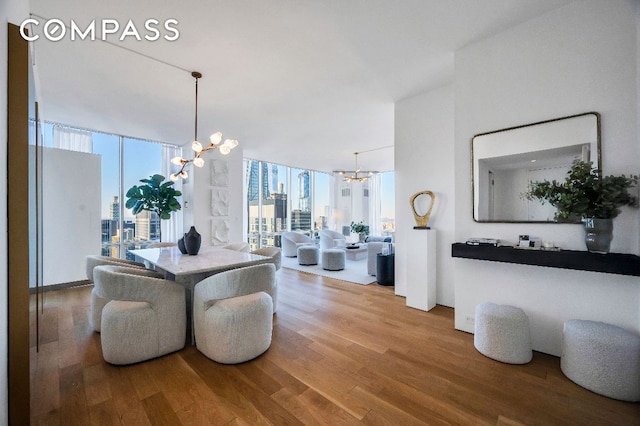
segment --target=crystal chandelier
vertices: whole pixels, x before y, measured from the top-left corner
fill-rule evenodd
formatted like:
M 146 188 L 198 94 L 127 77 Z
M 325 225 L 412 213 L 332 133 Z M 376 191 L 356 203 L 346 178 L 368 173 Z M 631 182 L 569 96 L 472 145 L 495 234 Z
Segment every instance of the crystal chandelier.
M 358 165 L 358 157 L 359 151 L 354 153 L 356 160 L 355 159 L 356 167 L 355 171 L 337 170 L 333 172 L 343 176 L 343 180 L 347 182 L 357 181 L 359 182 L 363 182 L 367 180 L 373 176 L 378 171 L 362 171 Z
M 198 79 L 202 78 L 202 74 L 195 71 L 190 74 L 195 78 L 195 123 L 194 140 L 191 147 L 194 152 L 194 158 L 188 160 L 179 156 L 172 159 L 172 163 L 181 167 L 180 171 L 169 176 L 172 181 L 177 181 L 179 177 L 185 179 L 189 176 L 184 168 L 191 162 L 197 167 L 203 167 L 204 163 L 203 154 L 212 149 L 218 149 L 222 155 L 226 155 L 230 153 L 232 149 L 238 145 L 238 140 L 227 139 L 222 142 L 222 135 L 219 131 L 209 136 L 210 144 L 205 147 L 199 142 L 197 133 L 198 129 Z

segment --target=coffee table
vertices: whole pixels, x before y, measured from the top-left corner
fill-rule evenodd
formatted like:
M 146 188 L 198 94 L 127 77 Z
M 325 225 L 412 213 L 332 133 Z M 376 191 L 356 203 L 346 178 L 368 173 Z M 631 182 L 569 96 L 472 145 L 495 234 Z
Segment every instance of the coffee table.
M 350 246 L 351 247 L 357 247 L 353 248 L 344 247 L 345 255 L 346 259 L 355 261 L 365 259 L 367 256 L 367 244 L 358 244 L 360 245 Z

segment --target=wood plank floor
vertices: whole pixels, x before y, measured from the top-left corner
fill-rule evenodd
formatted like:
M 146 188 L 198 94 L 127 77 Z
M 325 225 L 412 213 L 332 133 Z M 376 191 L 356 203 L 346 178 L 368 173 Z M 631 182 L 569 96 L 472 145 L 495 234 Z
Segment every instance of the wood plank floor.
M 482 356 L 473 348 L 473 336 L 453 329 L 453 309 L 438 306 L 428 313 L 406 307 L 404 298 L 394 296 L 392 287 L 357 285 L 282 268 L 279 272 L 279 307 L 274 319 L 273 345 L 264 355 L 250 362 L 233 366 L 220 365 L 206 358 L 193 346 L 154 360 L 123 367 L 109 365 L 101 358 L 100 335 L 91 331 L 88 320 L 90 286 L 46 293 L 39 353 L 32 347 L 32 383 L 31 424 L 72 425 L 108 424 L 125 425 L 329 425 L 356 424 L 386 425 L 439 424 L 483 425 L 640 425 L 640 404 L 620 402 L 600 396 L 575 385 L 560 373 L 559 358 L 535 352 L 532 362 L 523 366 L 506 365 Z

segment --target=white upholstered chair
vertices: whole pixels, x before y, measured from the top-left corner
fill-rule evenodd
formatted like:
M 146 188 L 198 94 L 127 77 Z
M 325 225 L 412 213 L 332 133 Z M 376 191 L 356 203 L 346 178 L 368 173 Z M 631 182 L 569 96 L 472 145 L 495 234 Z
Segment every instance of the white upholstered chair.
M 240 363 L 255 358 L 265 352 L 271 344 L 277 289 L 275 277 L 275 266 L 270 263 L 226 271 L 209 277 L 198 283 L 195 288 L 193 309 L 196 344 L 197 349 L 209 358 L 217 362 L 228 364 Z
M 105 361 L 118 365 L 130 364 L 158 357 L 184 348 L 186 335 L 186 311 L 185 290 L 183 286 L 175 282 L 140 274 L 141 270 L 116 266 L 99 266 L 94 269 L 95 290 L 98 296 L 108 301 L 102 310 L 101 321 L 101 346 Z
M 98 255 L 87 255 L 86 258 L 86 276 L 89 281 L 93 281 L 93 269 L 97 266 L 108 265 L 129 267 L 136 268 L 145 268 L 145 264 L 124 259 Z
M 313 240 L 309 237 L 301 233 L 297 232 L 284 232 L 281 237 L 282 255 L 288 257 L 297 257 L 297 249 L 299 246 L 313 244 Z
M 320 250 L 325 250 L 333 248 L 341 248 L 346 246 L 346 240 L 345 236 L 338 232 L 332 230 L 324 229 L 319 231 L 320 245 Z
M 224 248 L 230 250 L 238 251 L 248 253 L 250 250 L 250 245 L 246 242 L 238 242 L 236 243 L 230 243 L 222 246 L 222 248 Z
M 108 257 L 109 256 L 90 255 L 86 257 L 86 274 L 88 280 L 94 282 L 94 269 L 98 266 L 108 266 L 106 265 L 126 267 L 133 269 L 144 275 L 162 278 L 162 276 L 150 270 L 146 269 L 144 264 L 123 259 Z M 103 307 L 110 301 L 97 295 L 95 285 L 91 292 L 90 299 L 90 323 L 95 332 L 100 332 L 101 318 Z
M 251 251 L 251 253 L 268 257 L 272 257 L 272 263 L 276 266 L 276 271 L 281 268 L 281 262 L 282 252 L 281 248 L 277 247 L 270 246 L 268 247 L 264 247 Z

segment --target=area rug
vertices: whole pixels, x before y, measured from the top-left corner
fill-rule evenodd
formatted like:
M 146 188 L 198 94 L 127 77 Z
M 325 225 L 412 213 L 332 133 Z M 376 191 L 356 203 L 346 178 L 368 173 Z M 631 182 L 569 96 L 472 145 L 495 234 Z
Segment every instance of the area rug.
M 367 274 L 367 260 L 365 259 L 356 261 L 348 260 L 345 261 L 345 269 L 340 271 L 329 271 L 322 269 L 322 265 L 299 265 L 296 257 L 286 257 L 282 256 L 282 267 L 293 269 L 303 272 L 332 278 L 362 285 L 367 285 L 376 282 L 376 277 Z

